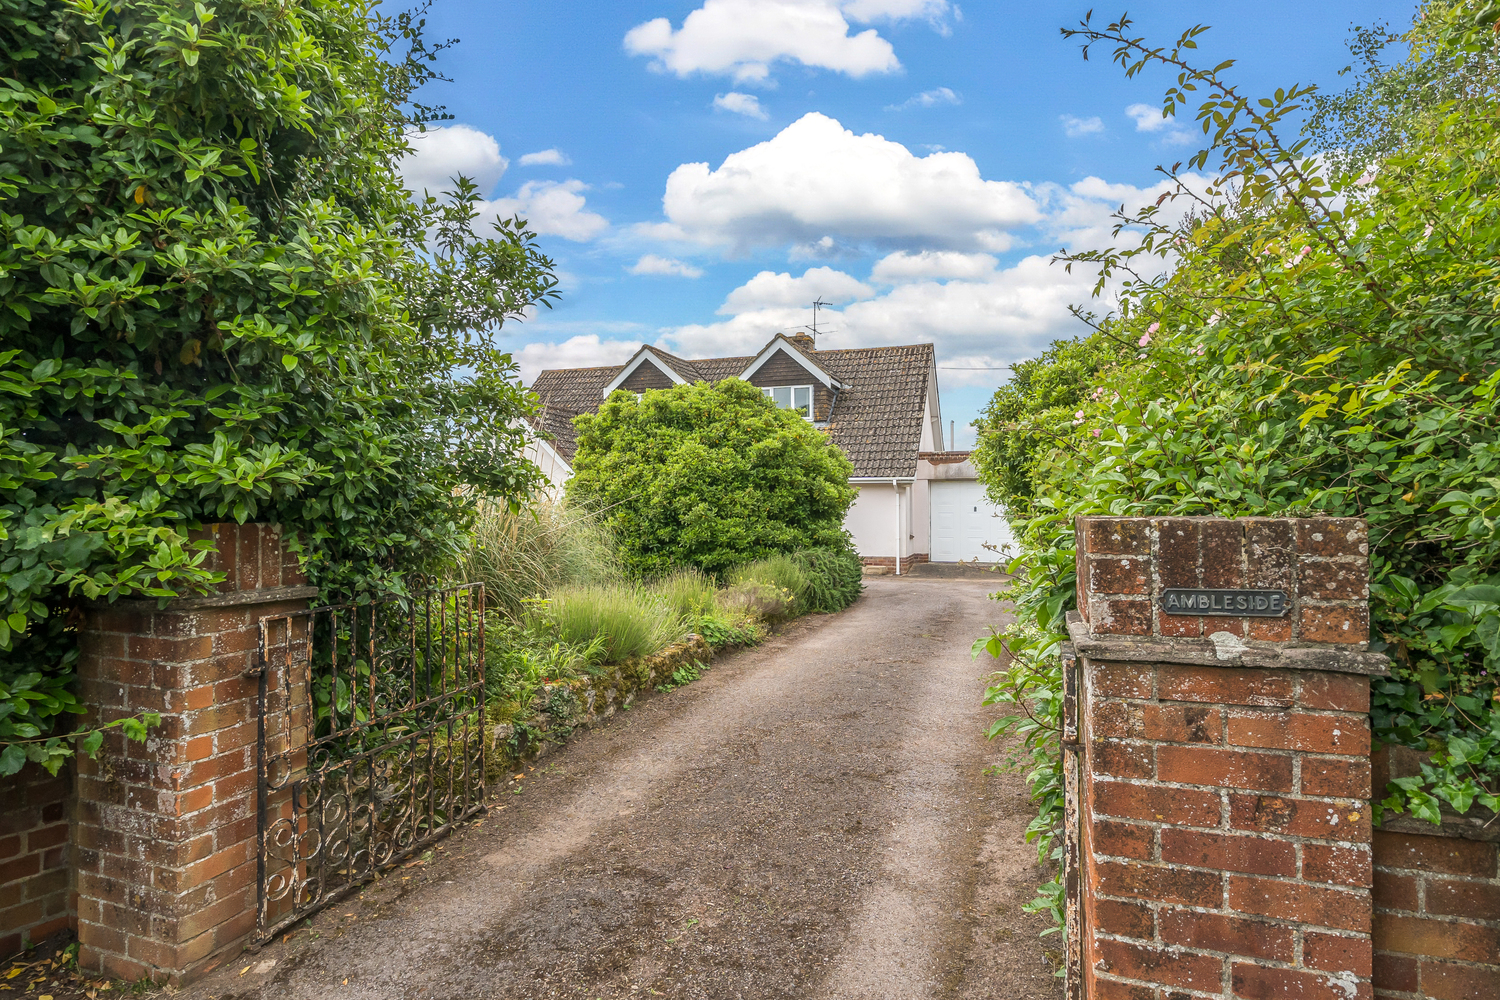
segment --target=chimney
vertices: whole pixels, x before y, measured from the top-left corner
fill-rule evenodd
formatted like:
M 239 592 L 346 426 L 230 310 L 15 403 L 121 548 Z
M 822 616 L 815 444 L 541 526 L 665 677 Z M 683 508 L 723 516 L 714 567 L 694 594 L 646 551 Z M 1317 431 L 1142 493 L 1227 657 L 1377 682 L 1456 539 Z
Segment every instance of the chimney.
M 816 350 L 815 341 L 809 334 L 800 331 L 787 338 L 800 349 L 805 352 L 813 352 Z

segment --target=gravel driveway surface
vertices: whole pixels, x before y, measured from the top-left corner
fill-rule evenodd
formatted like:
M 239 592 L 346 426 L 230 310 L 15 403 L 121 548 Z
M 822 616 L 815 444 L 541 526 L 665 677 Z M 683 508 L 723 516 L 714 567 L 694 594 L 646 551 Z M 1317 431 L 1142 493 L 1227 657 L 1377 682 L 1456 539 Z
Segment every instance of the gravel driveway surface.
M 1001 753 L 981 735 L 990 711 L 979 704 L 983 683 L 968 646 L 999 614 L 991 581 L 874 578 L 859 603 L 840 615 L 802 618 L 762 646 L 721 658 L 703 679 L 667 695 L 654 695 L 549 755 L 501 788 L 487 817 L 449 838 L 428 863 L 394 871 L 283 940 L 227 963 L 178 997 L 283 1000 L 307 998 L 745 998 L 1058 998 L 1040 918 L 1020 912 L 1042 875 L 1020 833 L 1031 815 L 1020 776 L 983 774 Z

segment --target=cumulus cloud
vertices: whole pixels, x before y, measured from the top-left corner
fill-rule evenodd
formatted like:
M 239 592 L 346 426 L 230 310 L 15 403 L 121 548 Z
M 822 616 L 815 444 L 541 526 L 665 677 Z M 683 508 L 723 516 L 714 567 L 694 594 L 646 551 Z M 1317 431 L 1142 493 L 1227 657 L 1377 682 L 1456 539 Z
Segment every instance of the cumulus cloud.
M 1042 351 L 1050 341 L 1083 332 L 1068 306 L 1091 303 L 1095 274 L 1088 268 L 1075 268 L 1072 273 L 1040 252 L 1003 267 L 991 253 L 925 249 L 892 252 L 875 262 L 865 282 L 847 271 L 820 266 L 798 278 L 765 270 L 729 293 L 719 310 L 721 322 L 682 325 L 663 333 L 663 346 L 695 356 L 752 352 L 776 332 L 804 326 L 810 319 L 809 304 L 817 294 L 836 305 L 821 316 L 820 347 L 832 348 L 927 342 L 936 344 L 943 386 L 993 385 L 1005 378 L 1004 367 Z M 1070 185 L 1038 185 L 1034 189 L 1040 214 L 1028 234 L 1074 251 L 1114 244 L 1112 213 L 1123 205 L 1129 211 L 1154 202 L 1173 187 L 1168 181 L 1144 188 L 1089 177 Z M 1179 217 L 1190 205 L 1186 199 L 1162 205 L 1166 218 Z M 1208 179 L 1188 174 L 1186 182 L 1200 194 Z M 1171 262 L 1152 257 L 1137 264 L 1164 270 Z M 1107 287 L 1101 308 L 1109 308 L 1115 290 Z
M 582 193 L 589 187 L 579 180 L 560 181 L 530 181 L 522 185 L 513 197 L 489 200 L 476 207 L 484 214 L 505 219 L 518 214 L 527 220 L 533 230 L 542 235 L 553 235 L 577 242 L 585 242 L 594 238 L 608 227 L 608 222 L 602 215 L 586 210 L 586 200 Z
M 823 266 L 806 270 L 802 276 L 796 278 L 786 272 L 761 271 L 747 282 L 731 292 L 718 310 L 718 314 L 735 315 L 767 309 L 786 307 L 809 309 L 813 301 L 819 299 L 834 304 L 872 296 L 873 288 L 844 272 Z
M 571 164 L 571 159 L 557 148 L 552 148 L 546 150 L 525 154 L 519 158 L 519 165 L 524 166 L 538 166 L 543 165 L 566 166 Z
M 664 257 L 654 254 L 645 254 L 636 263 L 627 269 L 631 274 L 640 275 L 673 276 L 691 278 L 701 277 L 703 273 L 702 269 L 673 258 Z
M 962 97 L 948 87 L 940 87 L 919 93 L 899 104 L 887 106 L 886 110 L 897 111 L 907 110 L 913 108 L 928 108 L 945 104 L 956 105 L 962 103 Z
M 430 127 L 424 132 L 410 132 L 406 138 L 413 150 L 401 162 L 399 168 L 404 184 L 413 192 L 419 194 L 425 190 L 435 194 L 454 188 L 454 178 L 461 174 L 474 181 L 482 194 L 487 194 L 505 173 L 509 162 L 501 155 L 498 142 L 491 136 L 470 126 L 460 124 L 446 127 Z
M 1081 118 L 1065 114 L 1060 117 L 1066 136 L 1075 137 L 1104 132 L 1104 126 L 1100 117 Z
M 874 73 L 891 73 L 901 68 L 892 45 L 873 28 L 855 32 L 849 22 L 863 24 L 924 18 L 941 31 L 947 30 L 945 18 L 952 8 L 946 0 L 704 0 L 702 6 L 688 14 L 678 29 L 666 18 L 657 18 L 635 26 L 623 38 L 628 53 L 652 58 L 651 68 L 684 77 L 697 73 L 729 76 L 742 83 L 768 83 L 774 64 L 786 62 L 862 77 Z
M 997 258 L 989 254 L 934 251 L 922 251 L 917 253 L 899 252 L 891 254 L 876 262 L 871 272 L 871 280 L 883 284 L 901 283 L 919 279 L 942 280 L 947 279 L 971 279 L 986 278 L 994 272 L 999 264 Z
M 871 294 L 868 286 L 849 275 L 823 268 L 823 280 L 843 285 L 845 306 L 824 312 L 819 323 L 829 331 L 820 337 L 819 346 L 826 349 L 924 342 L 934 342 L 942 365 L 994 369 L 1036 354 L 1052 340 L 1079 332 L 1067 305 L 1088 300 L 1093 278 L 1080 270 L 1071 275 L 1044 256 L 1028 256 L 1009 268 L 987 267 L 982 255 L 929 258 L 924 263 L 934 276 L 919 275 L 920 254 L 884 263 L 888 277 L 903 270 L 910 277 L 881 294 Z M 691 357 L 753 352 L 776 332 L 800 327 L 809 321 L 811 297 L 789 275 L 764 272 L 730 293 L 719 312 L 729 317 L 717 323 L 684 325 L 666 332 L 662 343 Z M 943 371 L 943 384 L 995 384 L 1004 374 L 996 371 Z M 966 270 L 966 276 L 937 280 Z
M 1193 142 L 1194 135 L 1179 123 L 1175 117 L 1169 116 L 1164 117 L 1161 108 L 1148 104 L 1136 103 L 1128 106 L 1125 110 L 1126 115 L 1133 121 L 1137 132 L 1159 135 L 1164 143 L 1171 145 Z
M 764 120 L 768 117 L 766 112 L 755 95 L 732 91 L 727 93 L 716 95 L 712 103 L 713 108 L 749 117 Z
M 602 366 L 624 363 L 641 345 L 640 340 L 603 340 L 598 334 L 576 335 L 559 343 L 533 342 L 511 353 L 518 366 L 523 383 L 528 385 L 542 370 Z
M 1038 206 L 1022 184 L 985 180 L 971 157 L 959 152 L 936 152 L 920 158 L 902 145 L 873 134 L 856 135 L 832 118 L 813 112 L 791 124 L 773 138 L 728 156 L 716 170 L 706 163 L 684 163 L 669 175 L 662 204 L 669 223 L 643 228 L 646 235 L 742 248 L 782 244 L 815 245 L 827 238 L 831 243 L 860 241 L 893 246 L 994 250 L 1010 245 L 1006 230 L 1039 220 Z
M 1148 187 L 1108 182 L 1096 176 L 1089 176 L 1069 186 L 1039 185 L 1034 190 L 1045 211 L 1045 222 L 1041 228 L 1061 246 L 1074 250 L 1101 248 L 1117 241 L 1111 232 L 1117 221 L 1113 215 L 1122 208 L 1130 215 L 1176 189 L 1176 183 L 1165 179 Z M 1162 202 L 1160 218 L 1163 222 L 1177 221 L 1192 207 L 1191 199 L 1185 197 Z M 1209 178 L 1189 172 L 1181 177 L 1188 189 L 1202 196 L 1209 186 Z

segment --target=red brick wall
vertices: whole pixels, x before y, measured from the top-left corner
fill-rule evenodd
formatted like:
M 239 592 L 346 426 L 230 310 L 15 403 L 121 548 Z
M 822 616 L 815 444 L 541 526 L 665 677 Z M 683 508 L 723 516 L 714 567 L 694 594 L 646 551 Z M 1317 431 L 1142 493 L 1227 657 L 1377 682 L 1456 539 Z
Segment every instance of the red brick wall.
M 0 884 L 0 960 L 14 954 L 24 946 L 70 926 L 69 809 L 74 777 L 69 767 L 54 778 L 35 764 L 28 764 L 16 775 L 0 778 Z
M 895 557 L 873 556 L 861 556 L 862 565 L 869 567 L 878 567 L 895 568 Z M 929 562 L 929 553 L 913 553 L 901 557 L 901 567 L 903 574 L 908 567 L 920 563 Z
M 1374 841 L 1374 959 L 1376 996 L 1406 1000 L 1493 1000 L 1500 997 L 1500 844 L 1439 835 L 1376 830 Z
M 1371 997 L 1369 757 L 1368 682 L 1364 676 L 1283 670 L 1085 661 L 1083 717 L 1085 910 L 1084 966 L 1094 997 L 1157 998 L 1157 986 L 1206 996 L 1338 998 Z
M 1191 638 L 1226 631 L 1238 637 L 1269 642 L 1333 643 L 1363 646 L 1368 641 L 1368 541 L 1365 523 L 1357 519 L 1082 518 L 1078 527 L 1078 607 L 1094 633 Z M 1161 590 L 1174 587 L 1282 589 L 1291 597 L 1291 611 L 1281 619 L 1166 615 L 1158 607 Z
M 213 566 L 228 574 L 218 596 L 174 601 L 163 610 L 153 601 L 123 601 L 89 610 L 80 633 L 80 691 L 96 722 L 104 722 L 145 711 L 161 712 L 162 723 L 143 745 L 109 734 L 98 759 L 78 761 L 75 841 L 81 969 L 132 980 L 144 976 L 181 980 L 245 938 L 255 926 L 256 888 L 258 680 L 246 672 L 256 665 L 261 617 L 307 607 L 305 581 L 274 528 L 260 525 L 215 525 L 206 530 L 218 547 Z

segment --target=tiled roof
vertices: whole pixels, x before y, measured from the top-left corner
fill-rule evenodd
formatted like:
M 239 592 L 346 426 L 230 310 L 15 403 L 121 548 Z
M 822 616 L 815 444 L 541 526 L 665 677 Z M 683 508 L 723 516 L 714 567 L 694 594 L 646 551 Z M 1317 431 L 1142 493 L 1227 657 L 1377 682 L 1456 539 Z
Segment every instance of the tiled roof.
M 815 352 L 816 362 L 847 387 L 840 390 L 827 423 L 831 439 L 842 448 L 855 467 L 856 477 L 915 476 L 929 372 L 935 360 L 932 343 L 901 346 Z
M 931 343 L 901 346 L 812 352 L 807 356 L 845 386 L 838 391 L 827 426 L 830 437 L 853 462 L 856 477 L 907 477 L 915 475 L 929 371 L 933 366 L 934 350 Z M 543 403 L 535 424 L 553 438 L 553 446 L 563 458 L 571 463 L 576 447 L 572 416 L 596 410 L 603 400 L 602 389 L 623 370 L 622 365 L 594 368 L 551 370 L 540 373 L 531 386 Z M 755 358 L 743 357 L 686 360 L 649 348 L 683 376 L 712 382 L 738 376 Z

